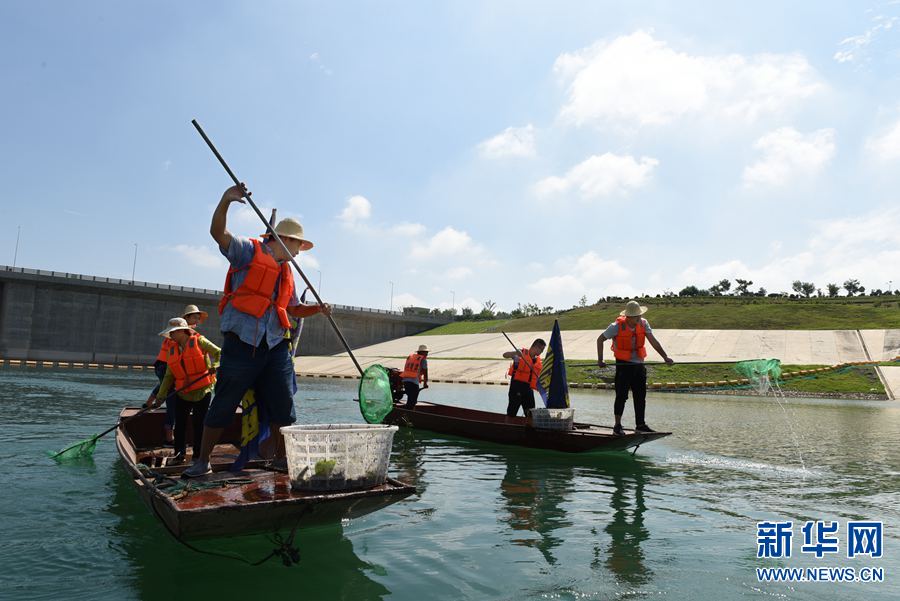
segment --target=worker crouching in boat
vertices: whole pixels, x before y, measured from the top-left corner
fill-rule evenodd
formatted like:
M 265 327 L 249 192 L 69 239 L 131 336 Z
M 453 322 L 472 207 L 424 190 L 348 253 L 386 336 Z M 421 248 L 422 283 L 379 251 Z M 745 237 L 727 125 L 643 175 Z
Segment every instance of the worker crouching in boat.
M 546 347 L 546 342 L 540 338 L 535 340 L 529 349 L 522 349 L 515 351 L 510 351 L 503 354 L 504 358 L 513 360 L 507 375 L 511 377 L 509 386 L 507 415 L 511 417 L 517 415 L 519 407 L 523 408 L 523 413 L 527 416 L 529 411 L 535 407 L 534 391 L 537 387 L 537 380 L 542 368 L 542 361 L 540 356 Z
M 193 432 L 192 449 L 195 457 L 199 454 L 203 429 L 203 422 L 210 404 L 211 394 L 215 381 L 215 370 L 219 363 L 220 348 L 198 333 L 182 318 L 173 318 L 159 335 L 171 341 L 166 354 L 167 369 L 158 393 L 152 401 L 153 406 L 159 406 L 173 385 L 178 392 L 168 403 L 174 404 L 175 412 L 174 437 L 175 455 L 168 463 L 173 464 L 181 463 L 185 460 L 187 420 L 192 416 Z
M 621 420 L 629 390 L 632 392 L 637 432 L 655 432 L 645 422 L 647 375 L 644 360 L 647 354 L 645 340 L 650 343 L 668 365 L 673 363 L 653 334 L 649 323 L 642 316 L 648 309 L 633 300 L 628 302 L 618 318 L 597 338 L 598 366 L 602 368 L 606 367 L 603 356 L 603 341 L 612 340 L 611 348 L 616 359 L 614 413 L 615 423 L 613 432 L 617 435 L 625 435 Z
M 210 456 L 224 429 L 233 420 L 236 409 L 247 390 L 253 387 L 256 401 L 268 416 L 273 439 L 275 466 L 285 466 L 283 438 L 280 433 L 280 427 L 294 423 L 296 418 L 293 400 L 295 377 L 293 360 L 285 334 L 291 325 L 289 317 L 306 317 L 319 313 L 330 313 L 330 305 L 302 305 L 297 296 L 289 260 L 300 252 L 312 248 L 313 244 L 305 238 L 301 223 L 291 218 L 282 219 L 274 229 L 290 254 L 274 238 L 248 239 L 232 235 L 226 228 L 227 210 L 233 202 L 244 202 L 242 197 L 250 193 L 242 186 L 234 186 L 225 191 L 213 215 L 210 230 L 211 235 L 230 264 L 219 309 L 224 337 L 221 365 L 211 405 L 206 417 L 201 450 L 191 466 L 183 473 L 184 477 L 202 476 L 210 472 Z

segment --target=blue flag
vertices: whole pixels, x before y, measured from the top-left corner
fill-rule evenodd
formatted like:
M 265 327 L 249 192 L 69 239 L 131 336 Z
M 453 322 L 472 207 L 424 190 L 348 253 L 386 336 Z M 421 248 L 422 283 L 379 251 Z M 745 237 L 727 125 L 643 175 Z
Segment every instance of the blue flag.
M 570 407 L 566 370 L 561 336 L 558 321 L 555 321 L 548 348 L 542 363 L 542 369 L 538 381 L 537 389 L 547 408 L 565 408 Z

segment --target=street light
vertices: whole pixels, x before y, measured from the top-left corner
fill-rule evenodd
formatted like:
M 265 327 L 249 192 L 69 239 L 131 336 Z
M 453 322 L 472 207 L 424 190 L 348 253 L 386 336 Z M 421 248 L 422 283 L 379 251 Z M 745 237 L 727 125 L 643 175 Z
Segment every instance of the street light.
M 394 283 L 393 281 L 389 281 L 391 289 L 390 296 L 390 311 L 394 310 L 393 309 L 393 295 Z
M 318 285 L 317 289 L 320 296 L 322 295 L 322 287 L 321 283 L 322 279 L 322 274 L 320 270 L 314 268 L 316 272 L 317 270 L 318 276 Z
M 136 261 L 138 248 L 138 244 L 134 242 L 134 254 L 133 265 L 132 276 L 131 281 L 132 279 L 132 285 L 134 285 L 135 275 Z
M 452 300 L 451 312 L 455 313 L 455 291 L 453 291 L 451 290 Z
M 21 226 L 19 226 L 21 225 L 17 226 L 17 236 L 14 256 L 13 267 L 16 267 L 18 249 L 20 236 Z

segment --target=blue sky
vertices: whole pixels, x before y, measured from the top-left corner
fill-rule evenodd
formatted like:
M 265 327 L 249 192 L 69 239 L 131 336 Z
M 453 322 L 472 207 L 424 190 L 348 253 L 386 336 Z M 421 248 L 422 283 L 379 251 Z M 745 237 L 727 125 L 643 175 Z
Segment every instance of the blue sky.
M 895 2 L 641 2 L 232 2 L 76 3 L 8 1 L 0 4 L 0 35 L 2 74 L 0 158 L 5 184 L 0 225 L 0 263 L 12 264 L 18 226 L 22 226 L 17 265 L 130 279 L 134 245 L 138 244 L 136 279 L 220 289 L 226 267 L 207 231 L 212 208 L 230 181 L 189 124 L 196 117 L 262 207 L 300 218 L 316 246 L 302 262 L 329 302 L 388 308 L 393 281 L 393 305 L 474 306 L 491 299 L 507 310 L 523 302 L 567 308 L 585 297 L 655 293 L 741 276 L 770 291 L 787 290 L 795 278 L 824 285 L 858 277 L 869 289 L 900 285 L 900 169 L 900 6 Z M 254 214 L 234 209 L 228 227 L 243 236 L 260 233 Z

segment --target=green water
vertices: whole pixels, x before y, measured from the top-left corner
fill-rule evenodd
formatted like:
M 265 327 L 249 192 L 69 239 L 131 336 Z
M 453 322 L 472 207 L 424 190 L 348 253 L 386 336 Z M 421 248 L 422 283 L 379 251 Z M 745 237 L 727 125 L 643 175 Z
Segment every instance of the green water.
M 274 561 L 257 568 L 196 554 L 176 543 L 139 500 L 117 460 L 113 438 L 102 439 L 92 461 L 57 466 L 43 454 L 113 425 L 120 406 L 144 400 L 153 376 L 112 372 L 27 370 L 0 368 L 0 403 L 4 436 L 0 451 L 5 469 L 0 472 L 0 599 L 14 599 L 566 599 L 659 598 L 678 599 L 900 599 L 900 403 L 791 400 L 786 407 L 795 435 L 773 399 L 653 394 L 648 405 L 648 424 L 677 434 L 641 448 L 635 459 L 625 455 L 570 456 L 484 444 L 401 430 L 395 440 L 390 472 L 416 485 L 418 493 L 383 510 L 339 527 L 300 531 L 301 565 L 289 569 Z M 840 554 L 819 559 L 800 553 L 800 523 L 806 520 L 838 520 L 843 528 L 850 518 L 884 521 L 884 558 L 846 558 L 843 538 Z M 352 381 L 302 380 L 296 400 L 301 422 L 360 421 Z M 758 583 L 754 568 L 766 566 L 884 567 L 883 583 Z M 501 411 L 506 407 L 504 388 L 438 384 L 423 393 L 422 399 Z M 794 520 L 794 557 L 782 561 L 756 558 L 756 521 Z M 610 423 L 612 396 L 602 391 L 572 391 L 578 420 Z M 262 536 L 198 542 L 203 548 L 234 552 L 254 560 L 267 554 L 272 545 Z M 798 446 L 808 468 L 801 468 Z

